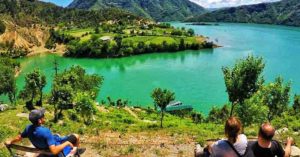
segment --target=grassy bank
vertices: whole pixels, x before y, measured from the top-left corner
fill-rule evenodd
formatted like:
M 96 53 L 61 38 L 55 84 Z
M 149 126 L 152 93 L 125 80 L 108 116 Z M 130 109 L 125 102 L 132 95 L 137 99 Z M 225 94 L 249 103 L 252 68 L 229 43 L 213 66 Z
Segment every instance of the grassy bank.
M 64 111 L 62 119 L 56 123 L 52 122 L 53 116 L 52 106 L 46 105 L 46 117 L 47 121 L 46 126 L 50 128 L 55 133 L 66 135 L 72 132 L 79 133 L 82 137 L 83 145 L 89 149 L 87 154 L 94 153 L 106 156 L 119 155 L 134 155 L 141 156 L 145 153 L 159 156 L 170 155 L 174 153 L 178 155 L 189 156 L 192 152 L 196 142 L 205 144 L 206 140 L 224 138 L 223 128 L 223 124 L 217 124 L 205 122 L 197 124 L 193 122 L 191 118 L 187 117 L 182 117 L 166 114 L 164 121 L 164 128 L 160 129 L 159 117 L 158 113 L 151 109 L 145 109 L 126 107 L 121 108 L 113 107 L 98 106 L 96 115 L 94 117 L 94 122 L 89 125 L 85 125 L 80 117 L 72 110 Z M 11 109 L 0 113 L 0 154 L 4 157 L 9 155 L 3 143 L 7 138 L 12 138 L 22 131 L 25 126 L 29 124 L 27 117 L 28 112 L 24 111 L 23 106 L 19 106 L 15 109 Z M 258 125 L 252 125 L 243 129 L 248 138 L 256 137 Z M 282 140 L 287 136 L 295 133 L 288 131 L 281 134 L 275 138 Z M 29 145 L 28 141 L 22 144 Z M 296 136 L 296 142 L 300 141 Z

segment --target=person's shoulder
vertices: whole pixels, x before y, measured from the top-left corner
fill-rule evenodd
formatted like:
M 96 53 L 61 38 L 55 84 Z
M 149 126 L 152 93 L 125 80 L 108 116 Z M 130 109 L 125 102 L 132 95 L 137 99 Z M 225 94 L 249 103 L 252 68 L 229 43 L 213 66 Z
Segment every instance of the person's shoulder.
M 47 133 L 51 133 L 50 129 L 46 127 L 42 126 L 38 126 L 37 129 L 37 131 Z
M 244 134 L 239 134 L 239 136 L 238 136 L 240 139 L 247 140 L 247 136 Z
M 220 140 L 216 141 L 213 145 L 213 146 L 218 147 L 219 146 L 226 145 L 227 141 L 226 143 L 226 140 Z
M 270 141 L 272 142 L 272 147 L 276 148 L 281 147 L 281 143 L 280 145 L 279 141 L 275 140 Z

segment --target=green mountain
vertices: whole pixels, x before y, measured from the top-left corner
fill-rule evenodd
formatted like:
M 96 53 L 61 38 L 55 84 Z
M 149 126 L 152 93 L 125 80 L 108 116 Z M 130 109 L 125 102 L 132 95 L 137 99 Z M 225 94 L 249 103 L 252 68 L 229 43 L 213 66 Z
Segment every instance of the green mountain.
M 128 23 L 133 24 L 142 21 L 148 21 L 129 12 L 116 8 L 105 8 L 100 10 L 94 11 L 75 9 L 68 9 L 57 6 L 53 4 L 40 1 L 26 0 L 0 0 L 0 55 L 7 55 L 11 57 L 15 57 L 24 56 L 31 52 L 45 52 L 50 51 L 44 48 L 47 41 L 50 36 L 49 29 L 52 28 L 64 28 L 66 29 L 94 27 L 102 23 L 109 21 L 116 22 L 124 24 Z
M 129 20 L 142 19 L 137 16 L 127 11 L 122 10 L 117 8 L 105 8 L 95 11 L 89 11 L 77 9 L 68 9 L 57 6 L 53 4 L 40 1 L 26 0 L 0 0 L 0 17 L 4 19 L 8 18 L 18 24 L 23 26 L 24 25 L 38 24 L 53 25 L 64 23 L 78 26 L 97 25 L 102 21 L 113 20 L 122 20 L 124 19 Z
M 232 22 L 249 23 L 272 24 L 286 25 L 295 26 L 300 26 L 300 0 L 282 0 L 282 1 L 271 3 L 264 3 L 253 5 L 248 5 L 237 7 L 226 8 L 196 16 L 187 20 L 189 22 Z
M 103 8 L 108 8 L 113 7 L 122 8 L 132 12 L 143 17 L 149 18 L 153 19 L 157 21 L 168 21 L 183 20 L 189 17 L 203 13 L 205 10 L 204 8 L 188 0 L 75 0 L 67 7 L 72 8 L 76 8 L 93 10 L 97 10 Z

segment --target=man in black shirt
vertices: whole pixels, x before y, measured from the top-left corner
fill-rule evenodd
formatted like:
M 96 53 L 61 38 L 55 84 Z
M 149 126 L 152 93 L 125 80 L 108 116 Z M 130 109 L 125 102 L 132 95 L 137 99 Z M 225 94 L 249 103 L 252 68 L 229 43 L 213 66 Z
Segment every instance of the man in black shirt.
M 293 142 L 293 140 L 291 137 L 287 138 L 286 146 L 284 150 L 278 141 L 272 140 L 273 137 L 275 133 L 275 130 L 273 126 L 269 123 L 263 123 L 260 128 L 259 130 L 258 137 L 258 141 L 252 141 L 248 143 L 248 148 L 247 152 L 245 156 L 248 157 L 289 157 L 291 153 L 291 146 Z

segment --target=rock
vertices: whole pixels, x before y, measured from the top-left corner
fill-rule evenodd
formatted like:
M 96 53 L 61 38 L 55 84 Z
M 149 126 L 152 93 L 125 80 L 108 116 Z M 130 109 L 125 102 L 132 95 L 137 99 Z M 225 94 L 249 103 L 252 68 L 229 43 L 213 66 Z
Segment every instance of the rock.
M 300 149 L 298 147 L 294 146 L 292 146 L 291 149 L 291 157 L 300 157 Z
M 0 107 L 0 112 L 2 112 L 8 109 L 8 105 L 6 104 L 1 104 Z
M 288 128 L 285 127 L 285 128 L 280 129 L 276 130 L 275 134 L 278 134 L 276 135 L 281 134 L 288 132 Z
M 293 135 L 298 136 L 299 134 L 299 132 L 294 132 Z
M 27 113 L 20 113 L 16 115 L 17 117 L 28 118 L 29 116 L 29 114 Z

